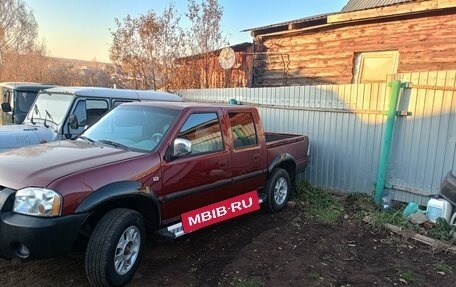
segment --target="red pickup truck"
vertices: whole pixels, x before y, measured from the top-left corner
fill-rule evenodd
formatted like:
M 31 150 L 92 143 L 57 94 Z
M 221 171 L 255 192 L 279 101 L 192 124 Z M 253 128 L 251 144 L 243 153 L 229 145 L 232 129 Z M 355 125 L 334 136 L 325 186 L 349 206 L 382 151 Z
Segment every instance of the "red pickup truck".
M 159 236 L 173 238 L 184 234 L 181 215 L 187 212 L 254 191 L 258 194 L 257 200 L 267 209 L 274 212 L 284 208 L 295 184 L 296 174 L 304 169 L 308 161 L 308 140 L 306 136 L 264 132 L 257 110 L 249 106 L 197 104 L 193 103 L 140 102 L 121 105 L 110 112 L 89 128 L 79 138 L 16 149 L 0 154 L 0 258 L 40 259 L 69 253 L 76 244 L 86 246 L 85 265 L 87 277 L 94 286 L 121 286 L 131 279 L 136 270 L 145 242 L 146 229 L 151 229 Z

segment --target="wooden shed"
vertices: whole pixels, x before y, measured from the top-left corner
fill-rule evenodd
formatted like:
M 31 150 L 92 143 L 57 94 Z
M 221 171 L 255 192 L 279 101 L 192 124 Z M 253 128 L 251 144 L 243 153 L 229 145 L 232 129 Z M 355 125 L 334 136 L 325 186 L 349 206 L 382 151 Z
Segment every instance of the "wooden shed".
M 456 69 L 456 0 L 350 0 L 340 12 L 324 14 L 246 30 L 254 37 L 254 46 L 253 67 L 251 77 L 251 86 L 275 86 L 325 84 L 369 83 L 385 81 L 388 74 L 423 71 L 448 70 Z
M 225 67 L 226 69 L 222 68 L 220 62 L 220 54 L 223 49 L 220 49 L 206 53 L 188 56 L 177 59 L 176 81 L 172 84 L 174 89 L 203 88 L 221 88 L 244 87 L 248 86 L 249 71 L 251 68 L 251 54 L 253 43 L 244 43 L 233 45 L 228 48 L 233 52 L 232 59 L 234 62 L 230 64 L 229 68 Z

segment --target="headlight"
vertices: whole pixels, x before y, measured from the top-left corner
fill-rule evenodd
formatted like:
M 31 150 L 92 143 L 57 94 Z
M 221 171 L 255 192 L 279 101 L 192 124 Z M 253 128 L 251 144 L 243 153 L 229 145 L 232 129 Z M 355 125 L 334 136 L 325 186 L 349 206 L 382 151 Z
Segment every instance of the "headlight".
M 56 192 L 52 190 L 41 188 L 33 187 L 29 187 L 17 191 L 15 197 L 14 207 L 13 211 L 17 213 L 36 216 L 49 217 L 56 216 L 60 215 L 61 209 L 62 200 L 61 195 Z

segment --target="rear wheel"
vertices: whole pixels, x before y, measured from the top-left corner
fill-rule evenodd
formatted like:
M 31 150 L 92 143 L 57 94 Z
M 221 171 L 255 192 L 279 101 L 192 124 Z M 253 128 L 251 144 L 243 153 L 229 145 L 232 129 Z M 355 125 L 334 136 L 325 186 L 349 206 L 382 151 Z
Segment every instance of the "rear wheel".
M 273 172 L 267 181 L 265 187 L 265 191 L 267 195 L 267 199 L 265 203 L 265 207 L 272 212 L 276 212 L 282 209 L 287 203 L 289 199 L 291 191 L 290 177 L 287 171 L 281 168 L 276 168 Z
M 95 286 L 122 286 L 132 278 L 138 266 L 145 240 L 145 227 L 143 218 L 138 212 L 127 209 L 114 209 L 105 214 L 96 227 L 89 241 L 86 253 L 85 262 L 85 269 L 88 280 Z

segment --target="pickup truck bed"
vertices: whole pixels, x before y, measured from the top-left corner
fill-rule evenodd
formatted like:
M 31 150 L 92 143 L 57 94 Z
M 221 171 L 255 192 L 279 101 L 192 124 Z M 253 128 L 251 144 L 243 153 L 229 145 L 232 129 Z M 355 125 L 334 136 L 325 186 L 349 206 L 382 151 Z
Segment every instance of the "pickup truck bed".
M 265 138 L 268 145 L 278 144 L 282 144 L 295 141 L 299 141 L 303 139 L 305 137 L 301 135 L 289 134 L 281 133 L 265 132 Z
M 308 160 L 309 144 L 309 140 L 307 136 L 291 134 L 279 133 L 265 132 L 265 138 L 267 146 L 268 154 L 268 158 L 275 158 L 279 155 L 284 154 L 289 154 L 294 157 L 293 155 L 300 155 L 305 154 L 308 156 L 304 157 L 299 156 L 295 158 L 297 173 L 303 172 L 307 164 Z

